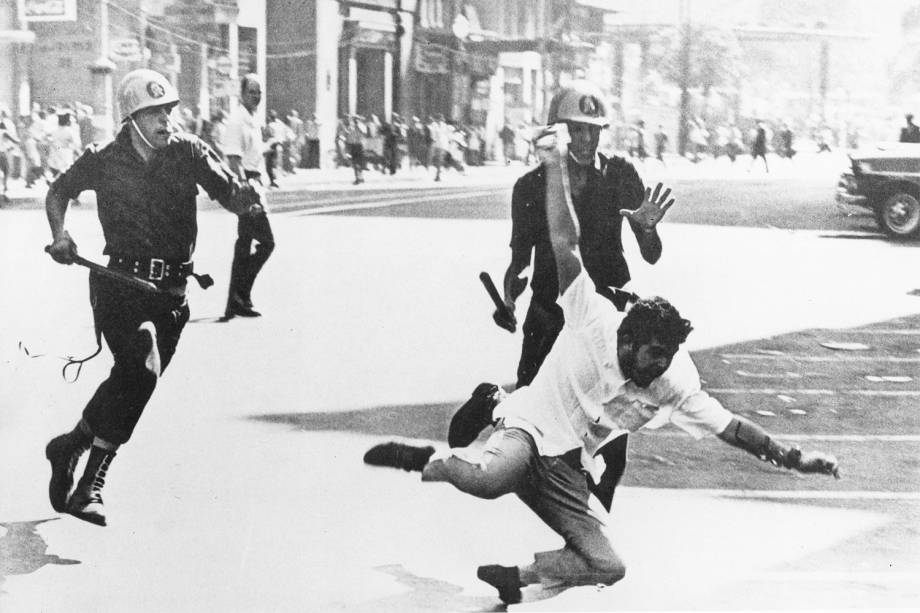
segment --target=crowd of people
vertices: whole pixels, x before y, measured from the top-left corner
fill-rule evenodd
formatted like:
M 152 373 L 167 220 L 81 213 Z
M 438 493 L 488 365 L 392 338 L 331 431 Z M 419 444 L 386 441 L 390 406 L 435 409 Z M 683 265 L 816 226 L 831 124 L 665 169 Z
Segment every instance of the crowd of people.
M 719 122 L 708 122 L 700 117 L 694 117 L 686 124 L 687 142 L 684 156 L 695 164 L 705 159 L 717 159 L 724 157 L 734 163 L 742 156 L 749 155 L 751 159 L 749 169 L 754 167 L 755 161 L 760 160 L 768 172 L 767 154 L 772 153 L 781 158 L 792 160 L 800 150 L 796 144 L 796 128 L 811 144 L 815 153 L 830 153 L 839 142 L 843 148 L 853 149 L 858 147 L 860 135 L 857 128 L 848 129 L 844 134 L 837 133 L 828 125 L 820 122 L 810 125 L 800 122 L 754 118 L 739 126 L 735 121 Z M 614 131 L 613 149 L 626 151 L 631 158 L 643 161 L 652 156 L 646 145 L 649 140 L 644 120 L 638 119 L 633 122 L 622 126 Z M 673 141 L 660 123 L 650 139 L 654 144 L 654 157 L 664 165 L 664 155 Z
M 453 120 L 445 119 L 443 114 L 431 115 L 425 122 L 415 115 L 407 120 L 395 112 L 387 122 L 375 114 L 364 116 L 355 113 L 340 118 L 335 135 L 336 167 L 351 167 L 355 175 L 354 184 L 364 182 L 364 172 L 372 168 L 382 173 L 393 175 L 403 169 L 434 168 L 434 181 L 440 181 L 442 169 L 453 169 L 463 175 L 467 166 L 481 166 L 487 158 L 485 132 L 483 127 L 463 124 Z
M 6 201 L 9 179 L 22 179 L 28 188 L 54 179 L 71 165 L 82 150 L 94 140 L 95 130 L 92 119 L 93 111 L 90 106 L 77 102 L 56 106 L 43 106 L 39 103 L 34 103 L 29 114 L 15 118 L 7 108 L 0 108 L 0 171 L 3 177 L 1 198 Z

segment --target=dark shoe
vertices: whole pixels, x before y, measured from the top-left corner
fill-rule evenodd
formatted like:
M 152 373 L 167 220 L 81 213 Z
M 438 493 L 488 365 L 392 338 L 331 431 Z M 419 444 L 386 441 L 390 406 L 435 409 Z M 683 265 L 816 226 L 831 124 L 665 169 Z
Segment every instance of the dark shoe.
M 408 471 L 421 471 L 424 467 L 435 450 L 432 446 L 419 447 L 393 442 L 377 445 L 366 452 L 363 459 L 364 463 L 371 465 L 398 468 Z
M 493 422 L 492 413 L 501 398 L 500 388 L 494 384 L 482 383 L 476 387 L 468 401 L 457 410 L 450 423 L 448 435 L 448 443 L 451 448 L 466 447 L 476 440 L 482 430 Z
M 498 565 L 480 566 L 477 570 L 477 577 L 481 580 L 498 589 L 499 597 L 505 604 L 513 604 L 520 603 L 522 598 L 521 588 L 523 585 L 520 580 L 519 568 L 515 567 L 506 567 Z
M 228 303 L 224 318 L 229 319 L 234 316 L 249 317 L 260 317 L 261 313 L 253 309 L 251 305 L 247 305 L 241 301 L 232 301 Z
M 91 523 L 102 526 L 106 526 L 106 519 L 101 492 L 103 488 L 107 471 L 110 464 L 115 455 L 115 451 L 102 448 L 94 445 L 91 449 L 85 471 L 67 504 L 67 512 L 78 518 Z
M 49 499 L 54 510 L 58 512 L 65 512 L 67 508 L 67 499 L 73 486 L 73 474 L 80 457 L 89 449 L 92 441 L 91 437 L 76 430 L 53 438 L 46 446 L 46 458 L 50 461 L 52 472 L 49 484 Z

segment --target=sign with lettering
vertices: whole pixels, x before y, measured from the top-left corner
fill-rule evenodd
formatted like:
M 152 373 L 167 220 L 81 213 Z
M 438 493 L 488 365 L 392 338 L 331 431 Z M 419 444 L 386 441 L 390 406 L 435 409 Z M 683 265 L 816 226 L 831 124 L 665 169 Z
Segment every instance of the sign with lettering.
M 443 47 L 435 45 L 430 45 L 423 43 L 416 43 L 415 52 L 415 60 L 414 64 L 417 72 L 445 74 L 449 72 L 449 62 L 447 54 Z
M 77 0 L 18 0 L 19 19 L 23 22 L 58 21 L 75 21 L 77 13 Z

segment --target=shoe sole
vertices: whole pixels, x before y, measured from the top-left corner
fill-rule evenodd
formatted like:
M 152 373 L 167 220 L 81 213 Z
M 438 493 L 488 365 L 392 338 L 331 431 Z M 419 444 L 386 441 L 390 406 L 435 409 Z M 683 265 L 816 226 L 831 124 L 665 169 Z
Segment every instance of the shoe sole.
M 74 517 L 92 524 L 105 527 L 107 525 L 105 517 L 94 514 L 88 514 L 75 510 L 67 510 L 66 512 Z
M 67 499 L 73 486 L 73 477 L 71 476 L 69 485 L 64 492 L 63 482 L 59 487 L 55 487 L 55 462 L 52 458 L 52 453 L 51 449 L 53 441 L 46 446 L 45 455 L 51 465 L 52 472 L 52 476 L 49 482 L 49 499 L 52 506 L 55 511 L 61 513 L 67 512 Z M 63 491 L 63 498 L 60 499 L 59 493 Z

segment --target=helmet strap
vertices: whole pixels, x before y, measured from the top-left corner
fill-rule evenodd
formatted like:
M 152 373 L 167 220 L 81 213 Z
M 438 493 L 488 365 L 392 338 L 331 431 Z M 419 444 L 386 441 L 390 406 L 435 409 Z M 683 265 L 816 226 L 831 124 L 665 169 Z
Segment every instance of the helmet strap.
M 135 131 L 142 140 L 151 150 L 155 149 L 154 147 L 144 135 L 136 123 L 133 116 L 129 117 L 130 122 Z

